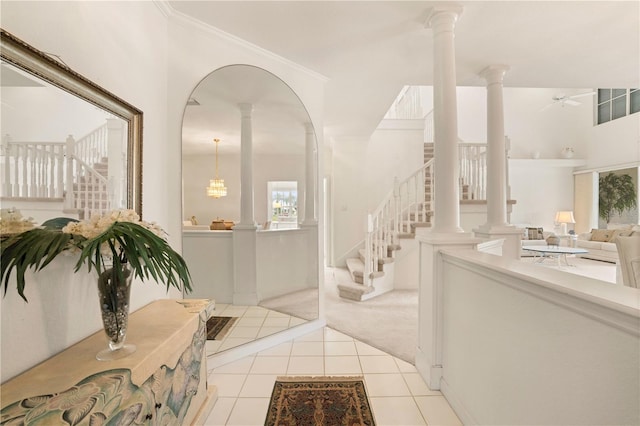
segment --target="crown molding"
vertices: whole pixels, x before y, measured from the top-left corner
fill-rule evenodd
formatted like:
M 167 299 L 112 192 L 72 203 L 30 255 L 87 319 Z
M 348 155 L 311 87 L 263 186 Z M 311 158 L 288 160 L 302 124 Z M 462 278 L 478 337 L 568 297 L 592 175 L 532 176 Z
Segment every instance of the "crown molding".
M 173 9 L 168 3 L 166 0 L 152 0 L 152 1 L 156 7 L 157 7 L 164 17 L 168 18 L 171 16 Z
M 198 29 L 205 33 L 228 41 L 254 53 L 270 59 L 297 70 L 323 83 L 325 83 L 331 79 L 319 73 L 252 43 L 210 25 L 174 9 L 167 0 L 153 0 L 160 10 L 168 19 L 172 19 L 185 26 Z

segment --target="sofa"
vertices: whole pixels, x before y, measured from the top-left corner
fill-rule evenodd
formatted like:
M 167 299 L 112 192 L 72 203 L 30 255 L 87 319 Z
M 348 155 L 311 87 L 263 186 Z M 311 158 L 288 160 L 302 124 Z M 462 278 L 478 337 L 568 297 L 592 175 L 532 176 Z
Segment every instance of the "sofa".
M 548 244 L 546 240 L 548 237 L 554 234 L 553 232 L 544 231 L 542 227 L 523 227 L 523 233 L 521 241 L 521 247 L 528 246 L 547 246 Z M 520 257 L 533 257 L 537 255 L 533 252 L 521 249 Z M 568 245 L 568 240 L 564 240 L 566 241 L 561 241 L 561 245 Z
M 589 232 L 582 233 L 577 235 L 577 239 L 574 237 L 561 237 L 560 242 L 560 246 L 572 246 L 588 250 L 588 253 L 576 255 L 579 257 L 608 262 L 613 263 L 617 263 L 619 259 L 615 239 L 619 235 L 623 236 L 640 235 L 640 225 L 611 225 L 606 229 L 593 229 Z M 523 239 L 521 243 L 523 247 L 525 246 L 548 245 L 546 240 L 554 232 L 546 232 L 541 228 L 533 228 L 529 227 L 524 229 Z M 536 254 L 525 250 L 521 250 L 521 257 L 530 257 Z
M 589 253 L 578 255 L 580 257 L 609 262 L 614 263 L 618 262 L 619 258 L 615 241 L 617 236 L 628 236 L 640 234 L 640 225 L 611 225 L 606 229 L 593 229 L 589 232 L 579 234 L 576 243 L 576 247 L 588 250 Z

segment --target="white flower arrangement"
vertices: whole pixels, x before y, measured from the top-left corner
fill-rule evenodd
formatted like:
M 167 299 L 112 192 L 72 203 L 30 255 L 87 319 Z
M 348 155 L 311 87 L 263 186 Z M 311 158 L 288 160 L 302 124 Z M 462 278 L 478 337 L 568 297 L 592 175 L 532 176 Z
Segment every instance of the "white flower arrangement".
M 170 247 L 166 240 L 166 234 L 158 224 L 141 220 L 138 214 L 132 210 L 114 210 L 108 214 L 81 221 L 68 218 L 57 218 L 46 221 L 39 227 L 29 226 L 25 223 L 19 226 L 15 223 L 25 222 L 18 213 L 13 212 L 7 228 L 15 231 L 0 235 L 0 259 L 1 269 L 0 284 L 4 284 L 6 294 L 11 273 L 15 268 L 18 293 L 26 300 L 24 293 L 26 269 L 32 268 L 37 271 L 43 268 L 61 253 L 79 253 L 79 259 L 75 267 L 76 273 L 85 264 L 90 272 L 94 268 L 99 275 L 108 268 L 120 271 L 124 265 L 131 266 L 135 276 L 144 279 L 152 278 L 159 282 L 164 282 L 168 288 L 173 286 L 181 290 L 191 291 L 191 280 L 187 265 L 182 257 Z
M 35 228 L 35 222 L 32 217 L 24 218 L 19 210 L 14 207 L 10 208 L 0 209 L 0 235 L 18 234 L 29 230 Z

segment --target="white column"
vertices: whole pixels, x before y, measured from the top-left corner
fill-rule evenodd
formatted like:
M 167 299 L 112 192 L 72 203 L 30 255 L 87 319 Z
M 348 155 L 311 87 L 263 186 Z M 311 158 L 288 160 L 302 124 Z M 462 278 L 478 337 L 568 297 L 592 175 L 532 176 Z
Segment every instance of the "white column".
M 487 80 L 487 207 L 487 227 L 503 226 L 507 225 L 506 168 L 506 157 L 504 123 L 503 88 L 503 77 L 509 68 L 504 65 L 491 65 L 481 72 L 481 76 Z
M 502 239 L 501 255 L 508 258 L 516 259 L 520 258 L 522 231 L 508 224 L 507 215 L 507 186 L 506 147 L 504 127 L 503 80 L 505 74 L 509 67 L 504 65 L 493 65 L 484 69 L 480 74 L 487 82 L 487 218 L 486 224 L 474 231 L 476 237 L 494 240 Z
M 315 133 L 312 123 L 305 123 L 305 158 L 306 162 L 305 167 L 305 181 L 304 204 L 304 218 L 303 225 L 313 225 L 317 223 L 315 208 L 316 190 L 316 181 L 315 160 L 317 152 L 315 140 Z
M 235 228 L 256 228 L 254 216 L 254 201 L 253 178 L 252 126 L 252 104 L 243 103 L 238 105 L 241 113 L 241 221 Z
M 431 232 L 438 233 L 445 233 L 464 232 L 460 227 L 458 142 L 457 123 L 456 76 L 454 34 L 455 23 L 463 9 L 458 5 L 445 5 L 431 10 L 427 19 L 426 27 L 433 29 L 434 35 L 434 136 L 434 174 L 435 178 L 434 187 L 434 224 Z
M 258 266 L 257 245 L 257 228 L 254 218 L 253 163 L 252 136 L 252 104 L 238 104 L 241 114 L 241 220 L 233 229 L 233 250 L 234 284 L 233 303 L 237 305 L 256 305 L 259 301 L 259 295 L 257 289 L 257 270 Z

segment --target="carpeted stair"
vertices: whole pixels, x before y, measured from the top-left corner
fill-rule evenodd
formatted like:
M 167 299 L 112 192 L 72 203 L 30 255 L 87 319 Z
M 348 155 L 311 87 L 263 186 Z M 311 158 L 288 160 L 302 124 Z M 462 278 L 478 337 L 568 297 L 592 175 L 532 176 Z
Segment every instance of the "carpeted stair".
M 399 245 L 397 246 L 389 246 L 387 257 L 379 259 L 378 264 L 378 269 L 371 272 L 369 276 L 372 285 L 365 285 L 364 274 L 364 267 L 365 253 L 364 249 L 359 249 L 359 257 L 346 259 L 347 269 L 352 280 L 351 282 L 343 282 L 338 284 L 338 289 L 340 297 L 352 300 L 359 301 L 367 300 L 393 290 L 393 272 L 394 252 L 400 249 Z
M 365 257 L 364 250 L 360 248 L 358 257 L 350 258 L 346 259 L 346 265 L 351 277 L 351 282 L 342 282 L 338 284 L 339 295 L 344 298 L 352 300 L 361 301 L 366 300 L 393 290 L 393 271 L 394 251 L 401 249 L 400 245 L 388 246 L 387 257 L 379 260 L 378 265 L 378 269 L 370 274 L 371 285 L 365 285 L 364 272 L 364 261 Z M 417 221 L 418 217 L 426 216 L 418 212 L 410 213 L 410 225 L 401 224 L 398 236 L 401 238 L 415 238 L 416 230 L 418 228 L 430 227 L 433 213 L 430 205 L 427 204 L 426 221 Z M 434 147 L 433 143 L 424 143 L 424 157 L 425 165 L 434 155 Z M 430 176 L 425 176 L 425 189 L 426 199 L 431 199 L 432 184 Z

